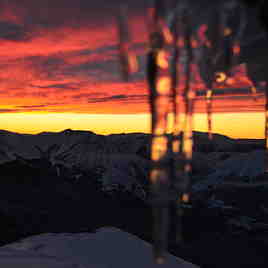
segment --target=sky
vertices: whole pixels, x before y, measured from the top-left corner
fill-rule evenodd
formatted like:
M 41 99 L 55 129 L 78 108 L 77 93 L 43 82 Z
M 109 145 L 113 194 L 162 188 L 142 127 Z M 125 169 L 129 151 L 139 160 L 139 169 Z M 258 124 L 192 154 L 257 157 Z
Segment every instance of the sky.
M 97 0 L 0 0 L 0 65 L 2 72 L 0 72 L 0 128 L 21 133 L 36 133 L 44 131 L 60 131 L 67 128 L 89 130 L 102 134 L 136 132 L 150 132 L 150 122 L 147 85 L 145 79 L 145 58 L 147 38 L 146 7 L 150 6 L 149 1 Z M 261 91 L 257 96 L 257 102 L 248 96 L 251 83 L 247 75 L 247 64 L 242 64 L 236 68 L 235 75 L 230 86 L 231 90 L 223 89 L 224 96 L 216 96 L 213 109 L 217 112 L 214 116 L 214 131 L 233 137 L 263 138 L 263 124 L 264 120 L 263 111 L 264 100 Z M 138 72 L 132 75 L 130 83 L 124 82 L 120 74 L 118 51 L 118 38 L 116 24 L 116 17 L 120 3 L 129 3 L 129 23 L 132 35 L 132 50 L 138 57 L 139 68 Z M 196 104 L 195 130 L 206 131 L 203 97 L 198 97 Z M 202 82 L 196 74 L 196 84 L 202 89 Z M 209 6 L 211 1 L 202 1 Z M 237 92 L 237 88 L 245 89 Z

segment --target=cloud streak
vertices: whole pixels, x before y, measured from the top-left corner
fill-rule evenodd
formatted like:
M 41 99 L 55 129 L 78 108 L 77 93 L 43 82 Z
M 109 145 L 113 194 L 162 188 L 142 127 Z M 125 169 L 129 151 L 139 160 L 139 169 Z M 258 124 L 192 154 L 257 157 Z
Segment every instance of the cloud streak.
M 90 98 L 88 101 L 88 103 L 97 103 L 112 102 L 114 101 L 118 103 L 123 102 L 138 102 L 143 103 L 148 101 L 148 95 L 145 94 L 141 95 L 129 95 L 121 94 L 119 95 L 114 95 L 105 97 L 95 98 Z

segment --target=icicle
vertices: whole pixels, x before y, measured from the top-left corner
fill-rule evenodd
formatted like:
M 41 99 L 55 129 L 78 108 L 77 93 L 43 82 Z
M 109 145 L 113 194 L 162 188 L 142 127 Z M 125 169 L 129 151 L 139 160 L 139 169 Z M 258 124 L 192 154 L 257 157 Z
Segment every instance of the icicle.
M 171 75 L 172 101 L 172 105 L 174 116 L 173 121 L 174 119 L 173 126 L 173 133 L 172 152 L 179 156 L 181 145 L 181 134 L 182 130 L 180 122 L 180 115 L 181 117 L 179 106 L 182 105 L 182 101 L 183 97 L 180 91 L 178 86 L 179 82 L 179 74 L 178 70 L 180 55 L 181 51 L 185 50 L 185 42 L 183 34 L 185 26 L 184 27 L 182 19 L 184 12 L 188 12 L 187 11 L 188 6 L 186 1 L 179 1 L 172 15 L 172 19 L 170 27 L 173 29 L 173 55 L 171 63 Z
M 236 66 L 240 63 L 241 45 L 241 41 L 247 25 L 248 24 L 247 19 L 246 9 L 242 3 L 238 3 L 238 1 L 231 1 L 228 5 L 227 3 L 225 14 L 226 12 L 226 25 L 229 18 L 231 17 L 229 13 L 232 11 L 236 10 L 238 14 L 237 15 L 233 15 L 238 22 L 237 32 L 233 34 L 233 37 L 231 41 L 231 56 L 230 69 Z M 255 86 L 254 82 L 250 88 L 252 96 L 255 101 L 257 101 L 256 96 L 257 89 L 256 88 L 256 84 Z M 228 27 L 225 28 L 225 29 L 230 29 L 226 35 L 231 35 L 233 31 Z
M 173 54 L 171 62 L 171 79 L 172 101 L 172 105 L 174 117 L 173 120 L 173 138 L 175 138 L 172 143 L 173 151 L 179 151 L 179 140 L 175 143 L 176 138 L 175 137 L 179 136 L 180 131 L 179 124 L 179 100 L 177 96 L 179 95 L 177 91 L 178 82 L 179 78 L 178 75 L 179 75 L 178 71 L 179 53 L 179 46 L 178 29 L 179 25 L 178 24 L 179 20 L 178 19 L 177 12 L 176 12 L 173 20 L 174 20 L 172 27 L 174 28 L 173 37 Z
M 208 135 L 209 139 L 212 139 L 212 107 L 213 85 L 213 81 L 215 77 L 215 64 L 213 61 L 216 54 L 217 56 L 217 48 L 219 44 L 218 40 L 213 40 L 215 37 L 215 32 L 219 32 L 218 16 L 214 16 L 216 17 L 216 21 L 212 20 L 211 27 L 208 31 L 208 25 L 204 24 L 199 27 L 198 36 L 199 42 L 201 45 L 201 55 L 198 62 L 200 74 L 203 80 L 206 85 L 206 111 L 207 115 Z M 206 36 L 206 32 L 208 32 L 208 37 Z
M 183 200 L 183 201 L 188 202 L 189 196 L 188 198 L 188 193 L 187 193 L 189 185 L 189 178 L 190 174 L 192 171 L 192 166 L 193 146 L 193 119 L 194 99 L 194 93 L 191 89 L 185 98 L 186 104 L 186 110 L 185 127 L 183 135 L 183 151 L 185 159 L 184 169 L 185 183 L 185 187 L 184 191 L 185 195 L 182 196 Z
M 238 65 L 241 51 L 240 43 L 241 45 L 241 40 L 245 31 L 247 24 L 247 20 L 246 11 L 242 4 L 238 6 L 239 18 L 239 26 L 237 34 L 235 35 L 233 48 L 234 60 L 234 66 L 237 65 Z
M 268 153 L 268 81 L 266 81 L 265 86 L 265 143 L 266 153 Z M 266 163 L 267 167 L 266 165 L 266 169 L 268 172 L 268 163 Z
M 194 92 L 191 87 L 192 70 L 193 58 L 193 42 L 192 37 L 193 39 L 192 26 L 190 20 L 189 10 L 183 15 L 183 23 L 185 28 L 184 35 L 185 43 L 185 47 L 187 58 L 185 69 L 185 83 L 184 90 L 183 95 L 184 93 L 185 111 L 185 126 L 183 136 L 183 154 L 185 159 L 184 168 L 184 174 L 183 178 L 184 184 L 182 188 L 182 201 L 188 202 L 189 198 L 188 187 L 189 189 L 189 176 L 191 172 L 192 168 L 192 161 L 193 139 L 193 110 Z
M 167 125 L 171 82 L 168 71 L 169 65 L 167 56 L 168 56 L 165 46 L 168 41 L 167 29 L 163 20 L 163 10 L 164 2 L 159 0 L 154 2 L 154 7 L 149 10 L 150 12 L 150 48 L 148 53 L 147 66 L 147 77 L 150 93 L 150 101 L 152 120 L 151 124 L 152 130 L 151 156 L 152 164 L 150 175 L 151 191 L 153 206 L 153 221 L 154 219 L 153 236 L 154 243 L 153 247 L 155 262 L 159 264 L 164 263 L 168 242 L 169 200 L 169 183 L 170 185 L 169 176 L 168 148 Z
M 228 21 L 230 17 L 232 11 L 237 5 L 236 1 L 228 1 L 230 2 L 224 3 L 223 7 L 217 10 L 212 18 L 212 23 L 210 23 L 210 27 L 208 33 L 208 39 L 204 38 L 203 42 L 206 50 L 206 55 L 203 55 L 208 58 L 202 64 L 204 65 L 201 71 L 207 87 L 206 96 L 207 119 L 208 129 L 208 136 L 211 141 L 212 139 L 212 119 L 213 87 L 213 82 L 216 82 L 220 84 L 225 82 L 227 76 L 220 72 L 217 72 L 218 64 L 218 58 L 223 54 L 224 63 L 223 61 L 223 67 L 229 69 L 237 64 L 239 59 L 240 53 L 240 40 L 244 31 L 246 24 L 245 13 L 245 9 L 239 10 L 239 29 L 234 39 L 232 41 L 230 37 L 232 33 L 232 29 L 228 25 Z
M 118 23 L 119 45 L 119 51 L 121 67 L 122 75 L 124 80 L 128 81 L 129 79 L 129 75 L 134 72 L 136 72 L 138 68 L 138 64 L 137 60 L 135 56 L 130 50 L 130 45 L 131 39 L 128 24 L 127 10 L 127 6 L 126 6 L 121 5 L 119 9 L 119 14 L 117 19 Z
M 222 67 L 229 68 L 231 59 L 228 42 L 224 45 L 223 39 L 228 38 L 232 31 L 227 25 L 227 22 L 230 14 L 226 11 L 226 7 L 224 8 L 218 8 L 211 17 L 208 25 L 204 24 L 200 26 L 199 31 L 199 39 L 202 46 L 202 56 L 199 60 L 199 67 L 201 76 L 206 85 L 206 109 L 207 117 L 208 133 L 208 137 L 210 140 L 213 138 L 212 133 L 212 115 L 213 93 L 213 85 L 215 81 L 220 84 L 225 82 L 227 76 L 223 76 L 224 73 L 218 71 L 219 66 L 218 66 L 220 57 L 222 57 L 222 53 L 224 61 Z
M 219 56 L 223 53 L 224 62 L 223 63 L 225 68 L 230 65 L 230 59 L 229 46 L 228 42 L 224 45 L 223 39 L 227 37 L 231 34 L 232 30 L 227 26 L 227 20 L 228 16 L 223 8 L 218 8 L 213 18 L 210 28 L 212 28 L 212 31 L 208 31 L 208 39 L 206 42 L 206 46 L 208 50 L 208 55 L 206 55 L 210 58 L 206 71 L 208 72 L 206 84 L 207 88 L 206 95 L 207 121 L 208 129 L 208 137 L 211 141 L 213 137 L 212 130 L 213 126 L 212 125 L 212 115 L 213 95 L 214 91 L 213 87 L 215 82 L 219 83 L 224 83 L 227 77 L 224 73 L 218 72 L 217 73 L 218 63 L 217 61 Z M 217 33 L 215 36 L 211 36 L 216 32 Z M 215 54 L 217 56 L 213 59 Z
M 208 136 L 211 141 L 213 137 L 212 134 L 212 92 L 214 92 L 210 89 L 206 91 L 207 110 L 207 114 L 208 128 Z
M 171 63 L 171 77 L 172 81 L 171 85 L 172 89 L 172 105 L 174 118 L 173 119 L 172 144 L 171 143 L 172 157 L 171 173 L 170 175 L 175 192 L 176 198 L 175 200 L 172 200 L 171 208 L 175 209 L 174 229 L 171 238 L 176 243 L 181 243 L 183 240 L 182 232 L 181 219 L 183 213 L 181 205 L 181 182 L 183 174 L 183 161 L 181 149 L 182 140 L 182 129 L 180 119 L 180 109 L 179 105 L 182 105 L 182 100 L 178 85 L 179 83 L 179 74 L 178 69 L 180 54 L 180 50 L 184 49 L 183 27 L 181 19 L 183 13 L 185 9 L 184 6 L 181 6 L 182 2 L 180 2 L 177 6 L 173 15 L 173 21 L 171 27 L 173 30 L 173 55 Z
M 183 104 L 183 98 L 185 101 L 185 91 L 184 96 L 181 94 L 178 86 L 179 78 L 178 68 L 181 55 L 183 58 L 186 53 L 186 64 L 180 69 L 186 69 L 186 75 L 190 76 L 191 68 L 190 70 L 191 60 L 191 49 L 189 50 L 187 46 L 187 39 L 190 43 L 191 27 L 189 24 L 189 7 L 187 1 L 180 1 L 177 6 L 171 17 L 172 19 L 171 28 L 173 31 L 173 55 L 171 63 L 172 99 L 172 105 L 174 114 L 172 144 L 172 156 L 173 154 L 171 169 L 172 186 L 175 191 L 176 198 L 172 200 L 172 204 L 175 214 L 175 237 L 173 234 L 172 240 L 175 238 L 175 243 L 181 243 L 183 240 L 181 220 L 183 214 L 182 201 L 189 201 L 188 193 L 189 179 L 188 174 L 185 173 L 185 158 L 182 150 L 183 146 L 182 137 L 182 124 L 180 118 L 180 108 L 179 106 Z M 187 138 L 187 134 L 183 136 Z M 186 84 L 185 88 L 187 88 Z
M 240 61 L 241 47 L 241 40 L 245 31 L 247 24 L 247 17 L 245 8 L 242 4 L 238 6 L 239 12 L 239 22 L 238 31 L 234 37 L 233 46 L 232 53 L 233 51 L 233 59 L 232 66 L 234 66 L 238 65 Z M 250 88 L 252 96 L 255 101 L 257 101 L 256 96 L 257 91 L 256 87 L 257 86 L 253 84 Z
M 176 158 L 180 157 L 179 161 L 181 161 L 180 155 L 181 141 L 181 133 L 182 129 L 180 125 L 180 107 L 179 107 L 182 103 L 182 97 L 178 87 L 179 81 L 179 74 L 178 69 L 180 54 L 180 50 L 182 50 L 184 46 L 184 42 L 180 28 L 182 27 L 180 19 L 182 10 L 177 6 L 173 15 L 173 20 L 171 26 L 170 26 L 173 30 L 173 53 L 171 62 L 170 66 L 171 80 L 172 100 L 173 118 L 172 143 L 173 161 L 178 162 Z M 172 168 L 179 169 L 178 163 L 176 163 Z M 174 177 L 176 173 L 175 169 L 171 177 Z
M 154 0 L 152 8 L 149 8 L 149 48 L 147 56 L 146 73 L 150 96 L 151 122 L 151 131 L 152 135 L 151 146 L 151 167 L 149 175 L 153 217 L 154 224 L 153 229 L 153 250 L 155 262 L 159 264 L 164 263 L 168 244 L 169 222 L 169 207 L 171 203 L 175 206 L 176 222 L 176 232 L 175 236 L 177 243 L 183 240 L 181 220 L 183 213 L 182 204 L 189 201 L 190 175 L 192 171 L 193 143 L 193 123 L 195 92 L 192 85 L 193 64 L 197 61 L 195 52 L 201 53 L 198 64 L 201 76 L 206 84 L 206 102 L 209 138 L 212 139 L 212 124 L 213 82 L 224 83 L 227 77 L 226 67 L 230 67 L 236 65 L 240 56 L 240 42 L 246 23 L 244 10 L 239 10 L 239 25 L 238 30 L 234 35 L 228 23 L 234 9 L 237 8 L 236 1 L 230 1 L 211 15 L 212 20 L 203 27 L 203 33 L 199 40 L 194 39 L 194 31 L 191 23 L 190 8 L 192 8 L 187 0 L 179 0 L 174 13 L 170 17 L 165 17 L 165 0 Z M 127 21 L 126 8 L 121 7 L 118 19 L 118 26 L 120 41 L 119 45 L 122 70 L 124 79 L 128 80 L 130 73 L 137 69 L 137 61 L 130 51 L 130 36 Z M 170 143 L 167 133 L 169 105 L 172 99 L 172 109 L 174 113 L 172 139 Z M 266 148 L 268 152 L 268 85 L 266 85 L 266 124 L 265 128 Z M 183 92 L 180 92 L 178 84 L 180 78 L 178 68 L 181 64 L 186 76 Z M 181 108 L 179 107 L 183 102 L 185 106 L 184 129 L 180 118 Z M 167 44 L 172 44 L 173 56 L 169 65 Z M 171 197 L 171 189 L 175 190 L 176 198 Z M 182 65 L 180 61 L 186 55 L 186 61 Z M 224 71 L 218 69 L 220 64 L 224 67 Z M 171 31 L 167 24 L 171 19 Z M 197 48 L 196 42 L 202 46 Z M 219 62 L 224 58 L 224 64 Z M 168 155 L 172 151 L 172 158 Z

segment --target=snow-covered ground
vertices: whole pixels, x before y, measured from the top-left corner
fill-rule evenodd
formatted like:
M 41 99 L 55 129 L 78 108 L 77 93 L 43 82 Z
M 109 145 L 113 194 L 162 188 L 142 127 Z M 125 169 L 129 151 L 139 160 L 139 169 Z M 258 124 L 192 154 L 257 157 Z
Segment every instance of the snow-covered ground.
M 95 233 L 78 233 L 74 234 L 68 233 L 54 234 L 50 233 L 32 236 L 15 243 L 9 244 L 0 248 L 0 267 L 7 268 L 74 268 L 141 268 L 151 268 L 159 266 L 153 262 L 151 245 L 135 236 L 115 228 L 99 228 Z M 166 264 L 160 266 L 166 268 L 197 268 L 197 266 L 183 260 L 172 255 L 168 254 Z
M 227 159 L 223 161 L 219 161 L 214 167 L 214 172 L 207 176 L 207 178 L 199 183 L 193 184 L 193 192 L 196 192 L 206 190 L 210 186 L 215 186 L 225 182 L 225 178 L 232 177 L 237 178 L 237 182 L 240 182 L 242 177 L 247 177 L 253 182 L 256 177 L 263 174 L 265 171 L 266 165 L 265 160 L 266 154 L 264 150 L 258 150 L 248 153 L 241 153 L 235 154 Z

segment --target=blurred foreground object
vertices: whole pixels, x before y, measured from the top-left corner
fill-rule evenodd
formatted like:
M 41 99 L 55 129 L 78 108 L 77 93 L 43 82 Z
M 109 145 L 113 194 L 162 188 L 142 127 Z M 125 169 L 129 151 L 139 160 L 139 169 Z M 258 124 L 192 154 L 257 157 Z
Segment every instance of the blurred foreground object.
M 153 233 L 153 251 L 156 264 L 161 264 L 165 262 L 168 245 L 168 236 L 170 227 L 169 214 L 171 206 L 175 211 L 176 219 L 176 229 L 174 235 L 176 243 L 183 243 L 181 220 L 184 206 L 191 201 L 190 191 L 191 187 L 190 180 L 192 169 L 194 114 L 194 105 L 198 89 L 197 76 L 201 79 L 204 86 L 203 91 L 203 99 L 206 103 L 206 107 L 209 139 L 212 139 L 212 129 L 213 97 L 215 88 L 229 85 L 228 81 L 233 79 L 235 67 L 240 64 L 241 44 L 248 20 L 248 15 L 243 5 L 237 0 L 232 0 L 218 3 L 215 10 L 211 10 L 204 22 L 198 21 L 199 11 L 195 9 L 195 1 L 179 0 L 171 11 L 167 9 L 165 1 L 161 0 L 154 0 L 148 10 L 149 45 L 147 50 L 146 79 L 148 84 L 151 119 L 151 168 L 149 174 L 150 186 L 150 194 L 154 220 Z M 118 19 L 120 59 L 123 76 L 127 81 L 130 73 L 137 71 L 136 57 L 130 52 L 130 35 L 127 22 L 126 8 L 120 8 L 120 13 Z M 268 148 L 268 90 L 266 90 L 266 130 L 265 134 Z M 255 97 L 256 91 L 256 81 L 252 81 L 251 91 Z M 174 115 L 171 122 L 169 117 L 171 112 Z M 172 125 L 171 134 L 168 130 L 169 125 Z

